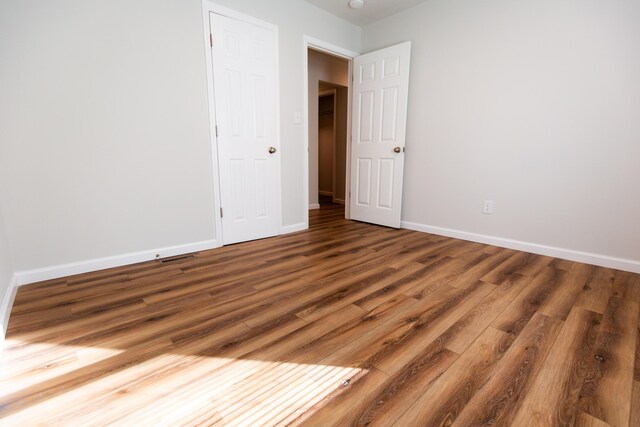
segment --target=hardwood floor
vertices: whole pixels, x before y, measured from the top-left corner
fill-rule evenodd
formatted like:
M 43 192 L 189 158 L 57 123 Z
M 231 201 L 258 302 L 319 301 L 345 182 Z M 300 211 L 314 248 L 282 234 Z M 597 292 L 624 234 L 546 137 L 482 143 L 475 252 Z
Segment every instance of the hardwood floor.
M 582 425 L 640 426 L 640 275 L 405 230 L 395 230 L 344 220 L 341 207 L 329 206 L 312 212 L 310 231 L 221 248 L 166 262 L 150 262 L 21 287 L 13 307 L 3 359 L 0 395 L 0 425 L 320 425 L 473 426 L 486 424 L 523 426 Z

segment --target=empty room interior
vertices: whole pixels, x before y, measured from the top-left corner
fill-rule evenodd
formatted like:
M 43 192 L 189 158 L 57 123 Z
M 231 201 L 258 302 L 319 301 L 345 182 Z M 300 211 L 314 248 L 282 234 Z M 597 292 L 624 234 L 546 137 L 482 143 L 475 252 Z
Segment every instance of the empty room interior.
M 64 0 L 0 0 L 0 426 L 201 426 L 481 426 L 640 426 L 640 2 L 636 0 Z

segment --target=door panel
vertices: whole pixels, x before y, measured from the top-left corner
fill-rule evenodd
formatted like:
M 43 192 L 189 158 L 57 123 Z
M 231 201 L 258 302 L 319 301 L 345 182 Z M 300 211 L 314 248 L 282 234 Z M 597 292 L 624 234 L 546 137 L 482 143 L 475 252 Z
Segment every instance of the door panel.
M 361 158 L 358 159 L 357 174 L 357 182 L 356 203 L 361 206 L 370 206 L 371 172 L 371 159 Z
M 360 108 L 358 116 L 357 116 L 360 122 L 358 143 L 371 143 L 373 139 L 374 125 L 374 107 L 375 91 L 369 91 L 360 93 Z
M 398 101 L 398 86 L 384 88 L 382 91 L 382 109 L 381 118 L 382 122 L 381 125 L 382 129 L 381 134 L 381 141 L 386 142 L 396 142 L 397 111 Z
M 352 165 L 350 210 L 351 219 L 400 228 L 408 92 L 411 42 L 407 42 L 358 57 L 354 59 L 355 74 L 353 96 L 352 150 L 351 159 Z
M 393 208 L 393 200 L 394 164 L 395 162 L 393 158 L 388 158 L 384 159 L 379 159 L 378 199 L 378 208 L 391 209 Z
M 224 245 L 272 236 L 278 234 L 279 212 L 279 156 L 277 136 L 277 101 L 276 50 L 277 36 L 275 31 L 220 15 L 211 12 L 210 18 L 211 32 L 214 41 L 212 51 L 219 170 L 222 217 L 222 237 Z M 277 149 L 273 154 L 268 151 L 270 147 Z

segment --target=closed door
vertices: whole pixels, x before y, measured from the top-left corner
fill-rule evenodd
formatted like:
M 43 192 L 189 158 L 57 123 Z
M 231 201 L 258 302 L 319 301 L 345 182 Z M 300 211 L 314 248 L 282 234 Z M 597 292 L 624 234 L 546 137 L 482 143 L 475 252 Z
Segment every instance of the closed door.
M 401 44 L 359 56 L 354 59 L 354 69 L 351 162 L 351 188 L 350 205 L 351 219 L 392 227 L 400 228 L 401 215 L 407 110 L 411 42 L 406 42 Z
M 280 196 L 280 168 L 277 123 L 277 78 L 276 74 L 277 52 L 277 31 L 213 13 L 211 13 L 212 52 L 216 127 L 219 169 L 223 243 L 228 244 L 278 235 Z

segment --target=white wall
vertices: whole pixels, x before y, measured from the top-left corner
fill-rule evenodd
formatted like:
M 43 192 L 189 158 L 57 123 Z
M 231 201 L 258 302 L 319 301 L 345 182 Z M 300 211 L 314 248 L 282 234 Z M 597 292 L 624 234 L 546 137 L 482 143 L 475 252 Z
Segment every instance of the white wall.
M 8 322 L 10 309 L 12 301 L 12 279 L 14 274 L 13 263 L 9 247 L 9 243 L 5 233 L 4 220 L 0 211 L 0 354 L 2 351 L 2 345 L 5 335 Z
M 201 0 L 73 1 L 9 1 L 0 2 L 0 182 L 6 195 L 6 226 L 17 270 L 26 270 L 214 239 L 212 187 L 202 11 Z M 304 133 L 302 125 L 293 123 L 294 112 L 303 110 L 303 34 L 355 50 L 360 48 L 361 29 L 300 0 L 222 0 L 218 3 L 280 26 L 281 127 L 283 175 L 283 224 L 288 225 L 304 223 L 307 214 L 303 204 Z
M 640 4 L 637 0 L 538 0 L 534 1 L 490 0 L 431 0 L 363 29 L 363 53 L 410 39 L 413 43 L 403 215 L 405 221 L 633 260 L 640 261 Z M 495 213 L 487 216 L 481 213 L 483 198 L 495 201 Z
M 346 60 L 309 49 L 308 58 L 308 90 L 309 144 L 309 206 L 318 205 L 318 131 L 319 127 L 318 122 L 318 106 L 319 84 L 322 82 L 330 83 L 334 85 L 348 86 L 348 80 L 349 76 L 348 71 L 349 65 L 347 60 Z M 335 43 L 340 46 L 346 48 L 345 46 Z

